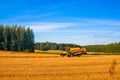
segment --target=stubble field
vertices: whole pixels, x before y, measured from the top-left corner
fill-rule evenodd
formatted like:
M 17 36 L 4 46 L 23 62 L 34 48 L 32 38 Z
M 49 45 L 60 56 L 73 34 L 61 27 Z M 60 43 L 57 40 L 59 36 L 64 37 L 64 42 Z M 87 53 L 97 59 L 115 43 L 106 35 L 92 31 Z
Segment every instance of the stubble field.
M 0 52 L 0 80 L 120 80 L 120 59 L 119 61 L 120 56 L 118 55 L 105 55 L 95 56 L 97 55 L 78 57 L 74 57 L 70 58 L 66 57 L 61 57 L 57 55 L 55 55 L 49 54 L 51 55 L 45 54 L 47 55 L 41 54 L 19 54 L 12 52 L 14 53 L 8 52 Z M 117 59 L 117 64 L 113 75 L 111 77 L 109 70 L 112 64 L 114 59 Z

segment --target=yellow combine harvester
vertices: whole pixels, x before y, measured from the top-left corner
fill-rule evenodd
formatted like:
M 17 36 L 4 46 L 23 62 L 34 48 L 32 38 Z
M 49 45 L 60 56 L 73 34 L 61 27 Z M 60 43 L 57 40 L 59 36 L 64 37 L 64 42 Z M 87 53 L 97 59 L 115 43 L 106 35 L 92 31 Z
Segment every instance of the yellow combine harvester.
M 65 56 L 67 55 L 69 57 L 78 56 L 79 57 L 83 55 L 81 54 L 87 54 L 86 48 L 81 48 L 78 47 L 74 48 L 68 48 L 70 49 L 66 52 L 68 53 L 61 53 L 60 55 L 64 57 Z

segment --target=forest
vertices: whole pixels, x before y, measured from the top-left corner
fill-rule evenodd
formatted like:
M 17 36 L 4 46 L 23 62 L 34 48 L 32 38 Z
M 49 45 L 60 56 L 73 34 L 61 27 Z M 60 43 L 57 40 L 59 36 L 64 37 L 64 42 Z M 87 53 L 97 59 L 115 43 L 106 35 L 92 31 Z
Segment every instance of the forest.
M 48 42 L 43 42 L 39 43 L 41 42 L 35 43 L 35 44 L 34 48 L 38 50 L 66 50 L 70 47 L 82 47 L 86 48 L 88 52 L 98 52 L 111 53 L 120 53 L 120 42 L 117 42 L 104 45 L 94 45 L 82 46 L 75 44 L 69 44 L 61 43 L 61 44 L 50 42 L 46 41 Z
M 104 45 L 94 45 L 82 46 L 84 47 L 88 50 L 86 51 L 93 52 L 98 52 L 111 53 L 120 53 L 120 42 L 114 42 L 116 43 L 112 43 Z
M 34 35 L 33 31 L 29 28 L 25 28 L 24 26 L 11 25 L 7 25 L 3 26 L 5 25 L 0 25 L 0 50 L 15 51 L 22 51 L 33 52 L 34 50 Z
M 60 43 L 56 43 L 45 41 L 47 42 L 41 42 L 35 43 L 35 47 L 33 47 L 37 50 L 68 50 L 70 46 L 71 47 L 82 47 L 80 45 L 74 44 L 70 44 Z

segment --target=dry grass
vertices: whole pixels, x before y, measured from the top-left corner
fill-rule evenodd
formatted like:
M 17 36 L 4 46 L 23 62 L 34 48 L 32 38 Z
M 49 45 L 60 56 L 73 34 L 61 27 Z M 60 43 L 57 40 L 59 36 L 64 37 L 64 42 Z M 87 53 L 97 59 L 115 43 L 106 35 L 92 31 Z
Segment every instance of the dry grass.
M 48 52 L 55 53 L 66 53 L 66 51 L 58 50 L 48 50 Z
M 36 53 L 47 53 L 56 54 L 67 53 L 66 51 L 58 50 L 49 50 L 47 51 L 35 50 Z
M 58 57 L 58 56 L 53 58 L 52 55 L 49 55 L 50 57 L 49 58 L 45 57 L 33 57 L 29 58 L 23 57 L 18 58 L 18 57 L 11 58 L 1 57 L 0 60 L 0 80 L 120 80 L 120 62 L 118 61 L 117 60 L 117 65 L 115 69 L 116 70 L 116 74 L 112 78 L 109 74 L 109 69 L 111 65 L 112 63 L 113 65 L 113 59 L 115 59 L 120 58 L 120 56 L 119 55 L 101 56 L 84 57 L 84 56 L 80 58 L 78 57 L 74 57 L 70 58 L 66 57 Z M 26 55 L 24 56 L 48 56 L 48 55 L 38 54 L 16 54 L 12 53 L 12 54 L 8 52 L 0 52 L 0 56 L 11 56 L 15 55 L 20 56 Z
M 98 55 L 96 54 L 100 55 L 105 54 L 104 52 L 87 52 L 87 54 L 91 55 L 95 55 L 93 54 Z
M 43 57 L 52 57 L 50 56 L 54 57 L 58 57 L 60 55 L 55 55 L 42 53 L 38 54 L 25 52 L 19 52 L 5 51 L 0 51 L 0 58 L 33 58 L 31 57 L 35 58 L 33 57 L 37 58 L 38 56 L 38 58 Z

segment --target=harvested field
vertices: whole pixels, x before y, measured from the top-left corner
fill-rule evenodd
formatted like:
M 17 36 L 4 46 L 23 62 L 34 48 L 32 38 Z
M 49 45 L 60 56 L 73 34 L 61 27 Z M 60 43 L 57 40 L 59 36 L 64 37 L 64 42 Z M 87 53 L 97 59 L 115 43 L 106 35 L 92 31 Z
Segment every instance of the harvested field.
M 74 57 L 70 58 L 66 57 L 61 57 L 57 55 L 39 54 L 16 54 L 18 53 L 12 54 L 6 52 L 5 55 L 3 51 L 3 53 L 0 53 L 0 80 L 81 80 L 79 79 L 84 80 L 120 80 L 120 59 L 119 61 L 120 56 L 118 55 L 110 55 L 93 56 L 92 54 L 92 57 L 85 55 L 87 56 L 79 57 Z M 117 59 L 117 65 L 115 69 L 114 75 L 111 76 L 109 70 L 110 69 L 114 59 Z M 13 58 L 12 56 L 22 56 L 20 57 L 15 57 Z M 8 58 L 4 56 L 11 56 L 11 57 Z M 37 56 L 41 56 L 42 57 L 37 57 Z M 34 56 L 36 57 L 31 57 Z

